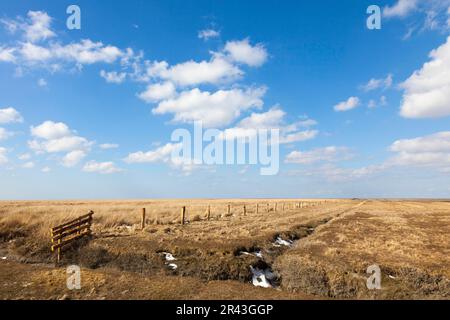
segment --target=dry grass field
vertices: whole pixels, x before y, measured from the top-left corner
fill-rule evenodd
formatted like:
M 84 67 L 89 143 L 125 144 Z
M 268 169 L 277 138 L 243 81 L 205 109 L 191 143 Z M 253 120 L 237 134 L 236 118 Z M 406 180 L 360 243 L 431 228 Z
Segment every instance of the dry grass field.
M 450 299 L 450 202 L 441 201 L 323 200 L 306 199 L 210 200 L 193 200 L 109 201 L 10 201 L 0 202 L 0 299 L 291 299 L 331 299 L 335 298 L 368 299 Z M 50 228 L 87 213 L 94 210 L 93 234 L 78 241 L 63 251 L 61 263 L 55 266 L 55 255 L 50 250 Z M 66 287 L 66 265 L 77 264 L 82 268 L 82 290 L 69 291 Z M 381 290 L 369 290 L 366 286 L 367 266 L 378 264 L 382 271 Z M 255 270 L 266 270 L 271 289 L 253 286 Z M 180 213 L 182 206 L 186 206 L 186 225 L 180 225 Z M 146 228 L 141 230 L 141 208 L 146 208 Z M 211 209 L 210 220 L 205 219 L 208 205 Z

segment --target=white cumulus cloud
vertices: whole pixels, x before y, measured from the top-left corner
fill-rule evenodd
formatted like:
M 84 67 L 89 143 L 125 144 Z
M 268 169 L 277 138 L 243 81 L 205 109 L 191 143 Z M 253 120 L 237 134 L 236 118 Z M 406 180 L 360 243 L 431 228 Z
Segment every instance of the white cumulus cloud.
M 0 124 L 17 123 L 23 122 L 23 118 L 19 112 L 15 109 L 11 107 L 7 107 L 9 108 L 0 109 Z
M 115 72 L 117 71 L 106 72 L 105 70 L 101 70 L 100 72 L 100 76 L 106 80 L 106 82 L 111 83 L 119 84 L 125 81 L 127 74 L 124 72 Z
M 172 82 L 167 81 L 167 82 L 148 85 L 145 91 L 141 93 L 138 95 L 140 99 L 144 101 L 149 103 L 151 102 L 155 102 L 171 98 L 175 95 L 176 91 L 176 89 Z
M 336 112 L 343 112 L 351 110 L 359 106 L 360 105 L 360 101 L 358 97 L 350 97 L 348 100 L 341 102 L 333 107 Z
M 390 150 L 396 153 L 388 162 L 390 165 L 405 166 L 412 166 L 431 167 L 443 170 L 450 168 L 450 131 L 445 131 L 426 136 L 409 139 L 397 140 L 390 146 Z
M 392 74 L 388 74 L 385 78 L 378 79 L 374 78 L 370 79 L 367 84 L 363 85 L 360 87 L 363 91 L 367 92 L 381 88 L 386 89 L 392 86 L 393 80 L 393 76 Z
M 279 141 L 280 144 L 292 143 L 309 140 L 315 138 L 319 131 L 317 130 L 308 130 L 300 131 L 300 128 L 308 127 L 316 125 L 316 121 L 310 119 L 304 120 L 289 124 L 284 120 L 286 113 L 277 106 L 266 112 L 257 113 L 253 113 L 249 116 L 243 119 L 234 127 L 226 129 L 221 136 L 224 139 L 249 138 L 256 137 L 259 129 L 264 129 L 269 130 L 274 129 L 278 129 L 280 134 Z
M 404 90 L 403 99 L 400 112 L 403 117 L 410 118 L 436 118 L 450 116 L 450 35 L 445 43 L 430 53 L 430 60 L 423 65 L 421 69 L 414 72 L 401 86 Z
M 262 44 L 251 45 L 248 39 L 246 39 L 239 41 L 230 41 L 226 43 L 224 50 L 231 58 L 234 62 L 243 63 L 253 67 L 257 67 L 260 66 L 266 62 L 268 57 L 268 54 L 265 48 Z
M 86 163 L 83 168 L 83 171 L 92 173 L 109 174 L 120 172 L 123 170 L 121 169 L 116 167 L 114 163 L 112 162 L 98 162 L 93 160 Z
M 70 129 L 66 124 L 61 122 L 57 123 L 50 121 L 45 121 L 45 122 L 36 127 L 32 126 L 31 129 L 31 134 L 36 137 L 48 140 L 51 140 L 69 136 L 72 134 Z
M 211 38 L 216 38 L 220 36 L 220 32 L 217 31 L 213 29 L 206 29 L 198 32 L 198 38 L 205 40 L 209 40 Z
M 4 19 L 0 20 L 1 23 L 6 27 L 9 32 L 14 33 L 20 30 L 23 32 L 23 38 L 28 41 L 35 42 L 48 39 L 56 36 L 55 32 L 51 30 L 51 25 L 52 19 L 46 12 L 40 11 L 29 11 L 27 14 L 27 19 L 25 19 L 20 17 L 14 20 L 10 19 Z
M 63 166 L 68 167 L 73 167 L 77 165 L 80 161 L 86 157 L 86 152 L 82 150 L 75 150 L 68 153 L 62 158 L 62 162 Z
M 29 147 L 37 153 L 66 153 L 61 160 L 62 165 L 66 167 L 74 167 L 84 158 L 85 158 L 94 143 L 81 136 L 76 135 L 74 131 L 69 128 L 66 124 L 61 122 L 46 121 L 38 126 L 30 128 L 31 134 L 34 138 L 34 139 L 28 142 Z
M 204 84 L 217 84 L 234 80 L 240 77 L 243 73 L 239 68 L 223 57 L 219 55 L 214 55 L 210 61 L 202 61 L 198 62 L 192 60 L 171 66 L 170 67 L 166 61 L 158 62 L 153 62 L 150 66 L 147 71 L 150 76 L 168 80 L 181 86 L 186 86 Z
M 3 140 L 5 140 L 9 138 L 13 135 L 13 133 L 9 131 L 4 128 L 0 127 L 0 141 Z
M 181 150 L 183 144 L 179 143 L 167 143 L 166 145 L 162 146 L 150 151 L 146 152 L 139 151 L 134 153 L 129 154 L 124 160 L 125 162 L 130 163 L 148 163 L 165 162 L 169 162 L 171 158 L 172 153 L 178 151 L 176 150 Z
M 162 101 L 151 111 L 155 114 L 174 114 L 173 122 L 190 123 L 197 121 L 202 121 L 205 127 L 222 127 L 229 124 L 241 115 L 241 112 L 253 108 L 259 108 L 263 106 L 262 98 L 266 91 L 264 87 L 258 88 L 251 88 L 244 90 L 240 89 L 220 90 L 213 93 L 206 91 L 202 91 L 197 88 L 183 92 L 175 98 Z

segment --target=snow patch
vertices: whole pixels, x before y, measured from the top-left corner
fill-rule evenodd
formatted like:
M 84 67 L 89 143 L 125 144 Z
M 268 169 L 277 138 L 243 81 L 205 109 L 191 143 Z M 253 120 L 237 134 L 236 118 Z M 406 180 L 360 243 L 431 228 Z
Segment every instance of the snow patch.
M 263 258 L 262 253 L 261 251 L 255 251 L 252 253 L 244 251 L 241 251 L 240 254 L 242 255 L 246 255 L 255 256 L 262 259 Z
M 161 253 L 165 256 L 165 260 L 168 261 L 173 261 L 177 259 L 172 255 L 173 254 L 166 252 Z
M 175 264 L 173 263 L 169 263 L 171 264 L 167 264 L 169 265 L 167 266 L 173 270 L 175 270 L 179 267 Z
M 283 239 L 279 236 L 278 236 L 273 244 L 273 245 L 277 247 L 286 246 L 290 246 L 288 247 L 292 246 L 293 242 L 294 241 L 289 240 L 285 240 Z
M 270 281 L 276 279 L 276 275 L 268 268 L 264 270 L 262 270 L 258 268 L 254 268 L 251 266 L 250 268 L 253 275 L 252 278 L 252 283 L 254 286 L 266 288 L 272 288 L 273 286 Z

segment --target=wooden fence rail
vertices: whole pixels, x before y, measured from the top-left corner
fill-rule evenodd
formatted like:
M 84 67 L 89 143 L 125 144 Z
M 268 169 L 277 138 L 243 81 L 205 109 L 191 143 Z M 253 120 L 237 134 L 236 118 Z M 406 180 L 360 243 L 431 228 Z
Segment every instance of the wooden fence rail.
M 91 211 L 87 214 L 79 217 L 73 220 L 63 224 L 50 229 L 51 235 L 51 243 L 52 241 L 51 250 L 53 253 L 56 249 L 57 255 L 57 262 L 59 263 L 61 256 L 61 252 L 62 248 L 76 240 L 91 234 L 91 228 L 93 217 L 94 212 Z

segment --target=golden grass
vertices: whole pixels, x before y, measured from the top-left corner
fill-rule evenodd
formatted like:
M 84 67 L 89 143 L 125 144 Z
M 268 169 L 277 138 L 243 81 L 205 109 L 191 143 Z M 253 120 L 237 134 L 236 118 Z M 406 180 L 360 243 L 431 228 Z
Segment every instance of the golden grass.
M 450 203 L 444 202 L 369 201 L 360 207 L 345 214 L 318 228 L 313 235 L 299 242 L 296 248 L 283 255 L 277 262 L 286 286 L 293 290 L 305 290 L 310 293 L 319 293 L 324 295 L 346 297 L 355 297 L 359 294 L 368 297 L 422 297 L 441 298 L 450 296 Z M 384 288 L 380 291 L 369 292 L 365 287 L 366 271 L 367 267 L 374 264 L 379 265 L 383 273 Z
M 0 250 L 32 262 L 52 262 L 49 250 L 49 228 L 94 210 L 93 238 L 76 252 L 64 254 L 67 263 L 78 262 L 87 268 L 109 268 L 143 273 L 147 277 L 161 277 L 160 297 L 167 297 L 177 285 L 171 279 L 164 288 L 164 279 L 172 278 L 158 252 L 169 250 L 178 257 L 179 275 L 196 278 L 194 282 L 186 280 L 186 286 L 200 286 L 199 282 L 214 279 L 248 279 L 249 264 L 255 263 L 256 259 L 244 260 L 235 256 L 236 249 L 257 247 L 271 250 L 274 236 L 279 234 L 304 237 L 300 227 L 317 226 L 312 235 L 299 241 L 293 248 L 265 258 L 282 277 L 282 288 L 289 292 L 295 291 L 325 297 L 356 298 L 446 298 L 450 292 L 449 282 L 450 274 L 450 202 L 422 201 L 330 200 L 315 207 L 295 208 L 297 202 L 319 202 L 314 200 L 270 199 L 236 199 L 230 200 L 214 199 L 178 200 L 81 201 L 0 201 Z M 383 273 L 382 291 L 368 291 L 365 285 L 367 266 L 379 264 Z M 142 208 L 146 208 L 147 226 L 143 232 L 139 231 Z M 188 224 L 180 226 L 180 213 L 182 206 L 186 206 Z M 227 297 L 239 296 L 239 285 L 232 283 Z M 205 220 L 207 206 L 211 206 L 211 221 Z M 208 285 L 209 290 L 221 286 L 217 283 Z M 231 204 L 231 215 L 227 214 L 227 204 Z M 243 215 L 243 204 L 247 209 L 247 214 Z M 129 281 L 133 282 L 134 276 L 129 275 Z M 256 203 L 261 204 L 257 214 Z M 273 210 L 276 202 L 279 211 Z M 206 291 L 213 297 L 214 291 Z

